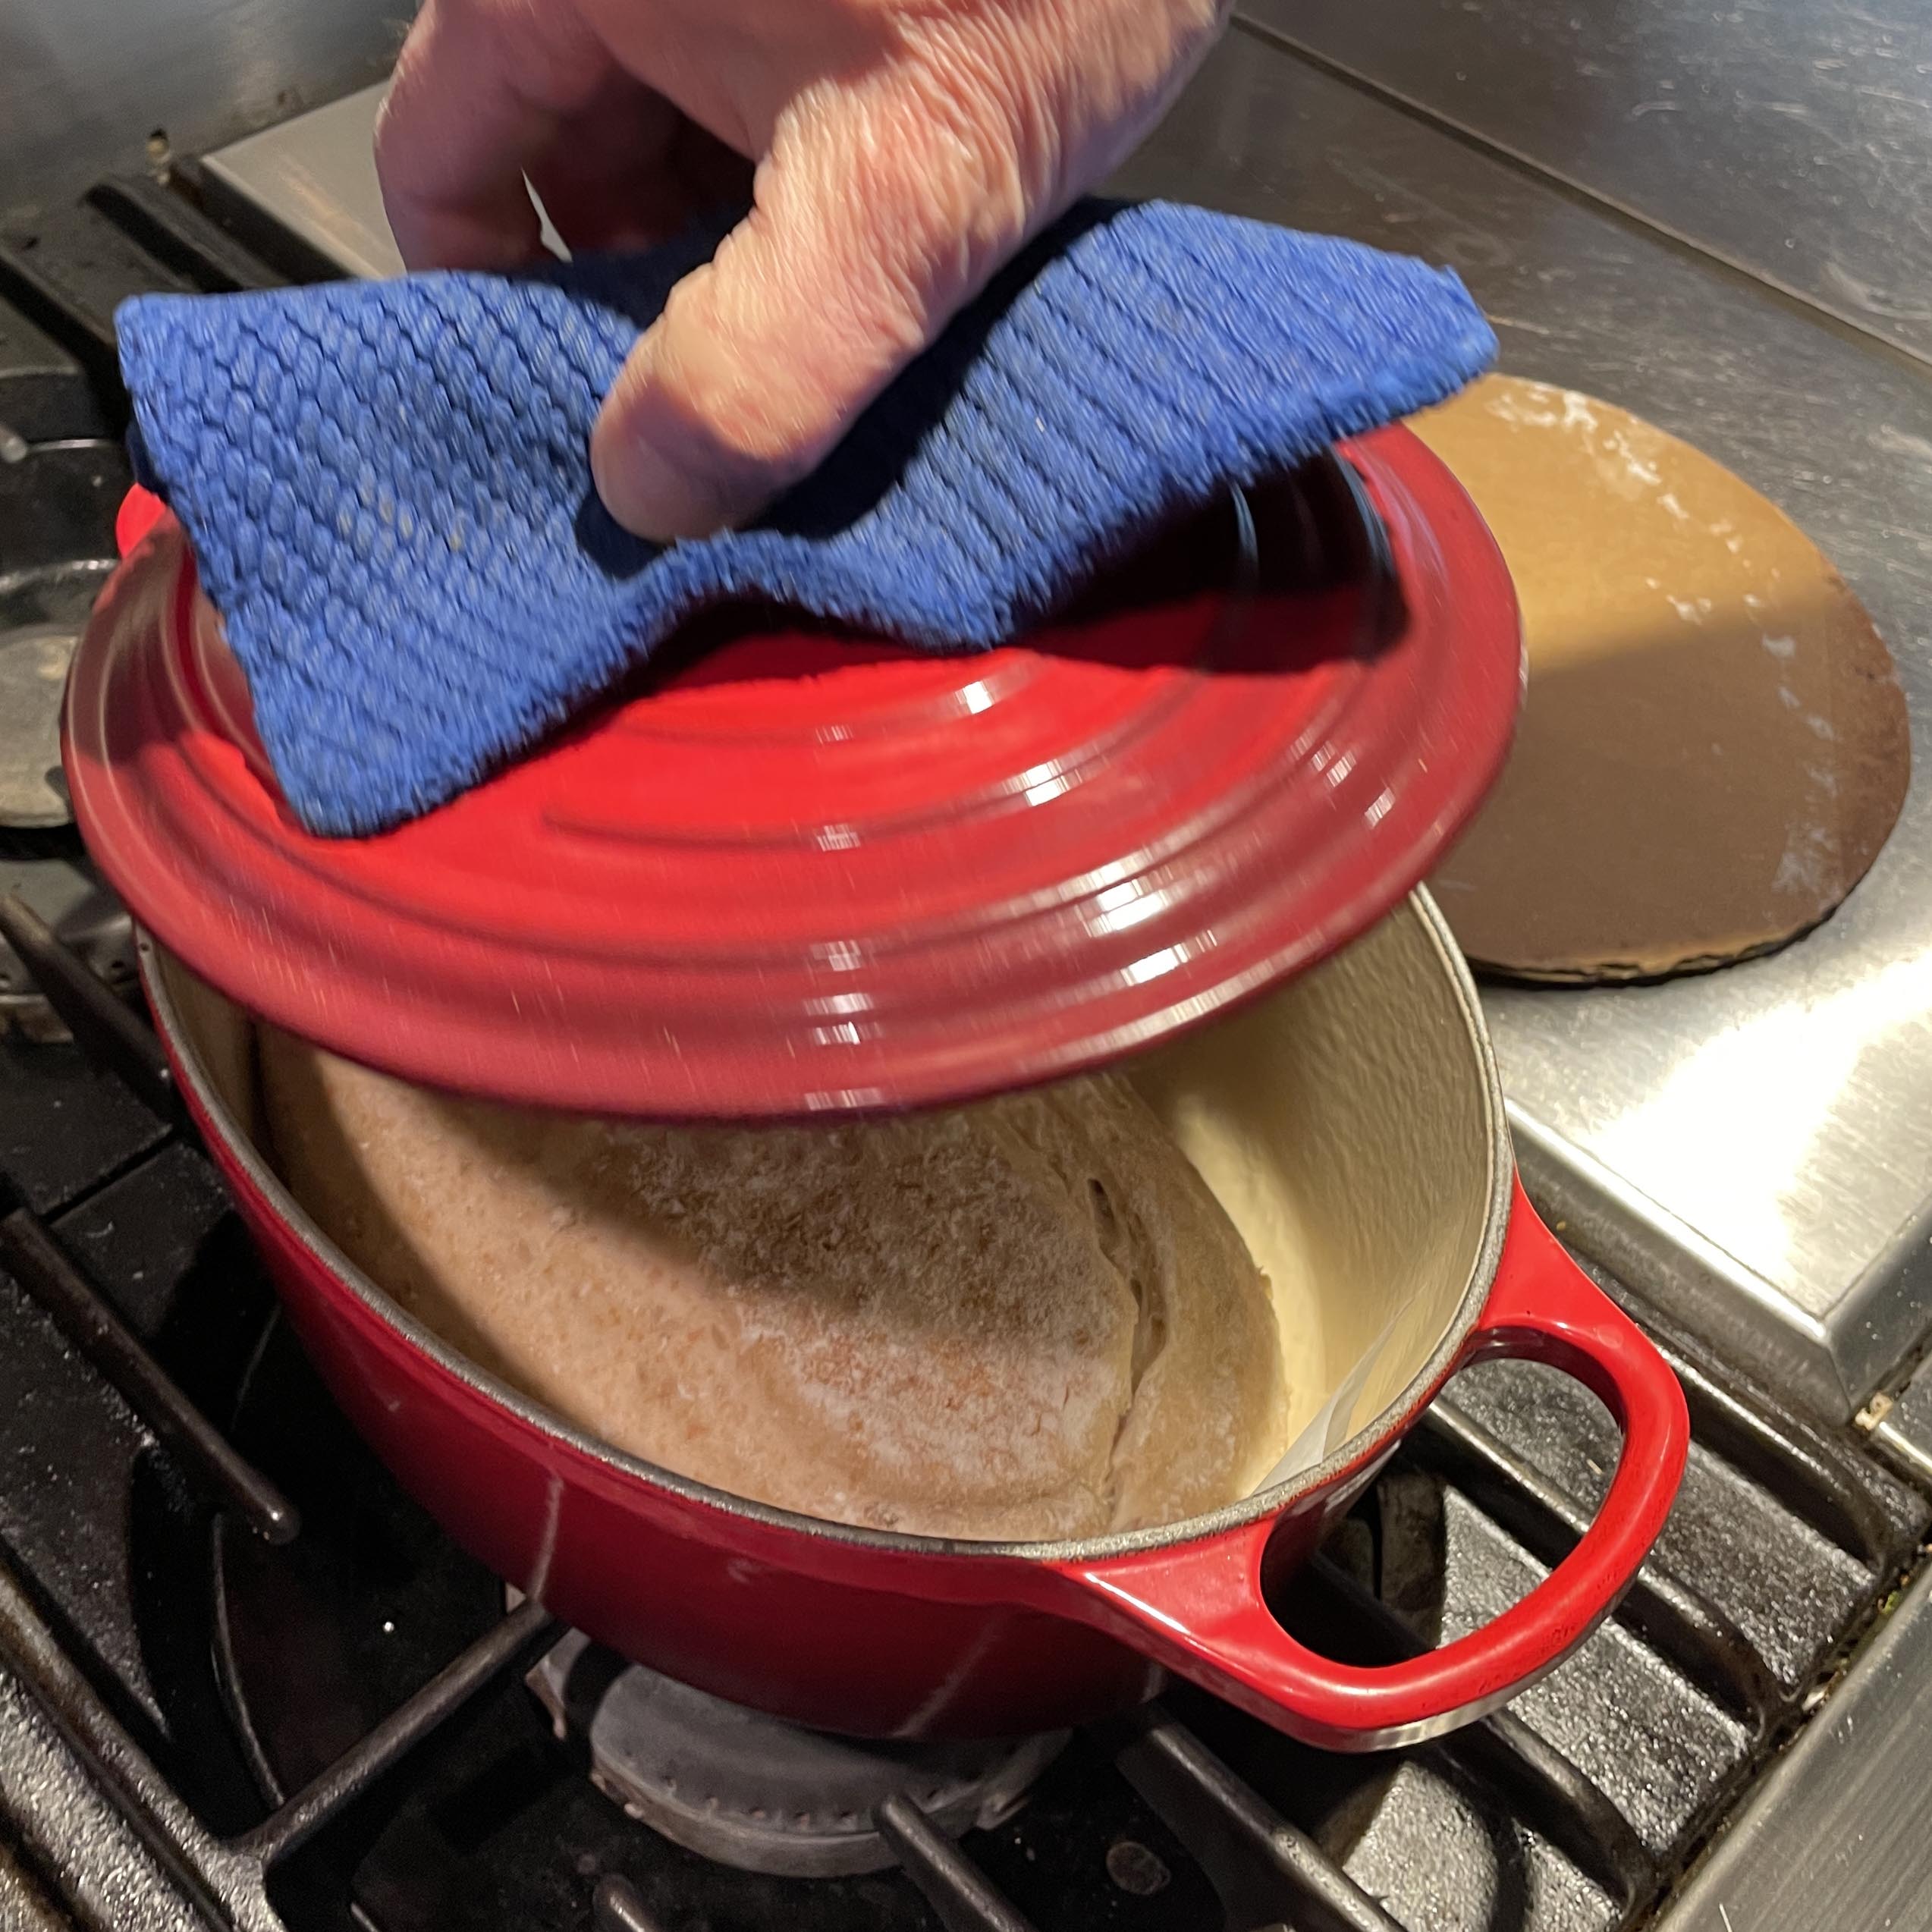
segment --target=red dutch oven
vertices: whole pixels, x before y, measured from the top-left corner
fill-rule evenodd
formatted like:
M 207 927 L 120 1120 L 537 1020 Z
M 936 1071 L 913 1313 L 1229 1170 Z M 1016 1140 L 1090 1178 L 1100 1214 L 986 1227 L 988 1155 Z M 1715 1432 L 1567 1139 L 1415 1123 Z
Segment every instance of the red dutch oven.
M 1146 1698 L 1172 1670 L 1314 1745 L 1359 1751 L 1431 1736 L 1498 1707 L 1559 1663 L 1614 1606 L 1663 1526 L 1688 1450 L 1684 1400 L 1668 1366 L 1541 1227 L 1516 1183 L 1502 1097 L 1472 983 L 1418 880 L 1487 787 L 1504 751 L 1521 671 L 1513 600 L 1487 534 L 1440 466 L 1398 429 L 1350 449 L 1393 552 L 1394 633 L 1321 654 L 1268 646 L 1265 594 L 1246 611 L 1256 661 L 1082 645 L 913 664 L 888 655 L 791 684 L 778 706 L 762 669 L 650 692 L 430 818 L 368 842 L 309 840 L 281 807 L 181 535 L 167 519 L 134 545 L 76 658 L 64 755 L 77 815 L 95 855 L 144 925 L 146 986 L 183 1093 L 275 1278 L 291 1322 L 345 1412 L 409 1488 L 467 1548 L 561 1617 L 638 1660 L 715 1694 L 824 1729 L 900 1737 L 1015 1734 L 1067 1726 Z M 473 1367 L 355 1268 L 290 1196 L 259 1137 L 252 1063 L 254 1013 L 410 1078 L 598 1111 L 794 1117 L 815 1108 L 930 1102 L 1117 1059 L 1200 1164 L 1262 1262 L 1292 1227 L 1327 1364 L 1304 1404 L 1318 1407 L 1343 1367 L 1368 1359 L 1321 1461 L 1215 1513 L 1156 1530 L 1072 1544 L 961 1543 L 856 1529 L 765 1507 L 615 1453 Z M 1600 1515 L 1563 1563 L 1494 1623 L 1434 1652 L 1385 1669 L 1338 1664 L 1296 1642 L 1268 1610 L 1270 1584 L 1311 1554 L 1453 1374 L 1501 1356 L 1541 1361 L 1583 1381 L 1623 1428 L 1624 1448 Z M 927 884 L 931 852 L 894 884 L 895 943 L 815 953 L 795 988 L 780 966 L 805 954 L 771 826 L 668 858 L 636 801 L 613 858 L 609 774 L 595 775 L 600 746 L 700 743 L 712 760 L 800 758 L 799 714 L 817 784 L 878 790 L 878 734 L 950 719 L 935 757 L 1023 686 L 986 755 L 1033 787 L 981 787 L 984 813 L 1032 828 L 1026 859 L 1064 889 L 1010 880 L 996 914 L 902 916 Z M 657 925 L 652 946 L 554 943 L 573 891 L 641 903 L 621 868 L 689 865 L 693 891 L 767 878 L 753 956 Z M 1217 798 L 1195 801 L 1183 842 L 1118 834 L 1185 730 L 1227 733 Z M 1041 691 L 1083 718 L 1110 705 L 1130 722 L 1098 759 L 1040 756 Z M 749 972 L 769 997 L 706 1030 L 699 970 Z M 935 835 L 927 821 L 844 812 L 847 856 Z M 828 897 L 880 890 L 853 861 L 818 872 Z M 1102 821 L 1132 863 L 1069 863 Z M 1089 943 L 1078 974 L 1051 938 L 1056 919 L 1077 919 Z M 992 991 L 934 965 L 994 953 Z M 432 903 L 417 887 L 469 868 L 473 892 Z M 1299 847 L 1262 837 L 1290 804 L 1306 813 Z M 522 887 L 484 916 L 489 879 L 521 865 Z M 589 772 L 602 825 L 586 834 L 573 778 Z M 1227 595 L 1198 635 L 1226 649 Z M 1195 606 L 1178 595 L 1162 607 L 1168 635 Z

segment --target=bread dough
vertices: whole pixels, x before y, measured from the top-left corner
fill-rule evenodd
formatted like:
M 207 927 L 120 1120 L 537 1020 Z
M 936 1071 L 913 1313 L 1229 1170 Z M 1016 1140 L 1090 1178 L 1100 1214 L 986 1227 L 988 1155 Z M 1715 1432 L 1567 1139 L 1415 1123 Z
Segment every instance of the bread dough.
M 1817 548 L 1776 507 L 1706 456 L 1625 412 L 1578 393 L 1494 375 L 1412 424 L 1467 488 L 1501 546 L 1523 609 L 1530 680 L 1518 739 L 1500 782 L 1431 883 L 1459 942 L 1480 966 L 1531 979 L 1594 980 L 1655 976 L 1719 963 L 1780 944 L 1827 916 L 1873 862 L 1903 804 L 1911 762 L 1906 711 L 1890 658 L 1863 608 Z
M 1288 1408 L 1268 1289 L 1227 1214 L 1131 1087 L 1111 1076 L 906 1120 L 812 1129 L 687 1129 L 595 1121 L 467 1101 L 410 1087 L 263 1028 L 261 1069 L 269 1123 L 284 1178 L 297 1198 L 366 1273 L 462 1352 L 583 1429 L 647 1461 L 743 1497 L 846 1522 L 932 1535 L 1010 1540 L 1074 1537 L 1174 1522 L 1246 1494 L 1284 1449 Z

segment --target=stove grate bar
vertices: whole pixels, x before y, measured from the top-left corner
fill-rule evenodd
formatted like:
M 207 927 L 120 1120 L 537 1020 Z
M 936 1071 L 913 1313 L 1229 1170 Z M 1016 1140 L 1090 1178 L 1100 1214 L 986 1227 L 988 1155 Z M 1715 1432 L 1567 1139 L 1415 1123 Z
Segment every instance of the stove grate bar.
M 527 1600 L 450 1663 L 434 1678 L 308 1785 L 234 1842 L 234 1849 L 259 1859 L 265 1870 L 294 1852 L 370 1788 L 380 1777 L 456 1717 L 476 1697 L 508 1673 L 526 1669 L 563 1634 L 539 1603 Z
M 1852 1456 L 1836 1442 L 1796 1418 L 1773 1414 L 1770 1398 L 1761 1396 L 1762 1411 L 1733 1391 L 1678 1338 L 1651 1325 L 1651 1339 L 1676 1372 L 1685 1392 L 1695 1439 L 1777 1500 L 1837 1548 L 1876 1574 L 1885 1572 L 1896 1560 L 1902 1535 Z
M 1504 1800 L 1513 1820 L 1546 1839 L 1616 1903 L 1626 1918 L 1657 1896 L 1662 1880 L 1658 1864 L 1625 1815 L 1594 1781 L 1520 1718 L 1506 1711 L 1423 1748 L 1480 1787 Z
M 203 1415 L 68 1257 L 39 1219 L 27 1206 L 17 1205 L 0 1213 L 0 1262 L 54 1321 L 61 1331 L 121 1396 L 164 1450 L 272 1544 L 286 1544 L 299 1532 L 299 1513 L 280 1491 L 235 1450 Z M 0 1211 L 8 1207 L 0 1189 Z
M 0 933 L 90 1060 L 118 1079 L 159 1118 L 173 1126 L 185 1124 L 186 1112 L 166 1056 L 151 1025 L 128 1006 L 17 894 L 0 895 Z
M 16 1676 L 76 1754 L 95 1787 L 177 1884 L 181 1896 L 208 1925 L 234 1932 L 286 1932 L 266 1896 L 261 1865 L 211 1835 L 106 1706 L 43 1621 L 26 1588 L 0 1558 L 0 1662 Z M 76 1827 L 71 1809 L 42 1822 L 55 1845 Z M 57 1880 L 71 1846 L 40 1861 L 44 1877 Z M 103 1848 L 89 1842 L 80 1851 L 98 1857 Z M 23 1820 L 10 1812 L 8 1829 L 20 1829 Z M 58 1805 L 60 1793 L 49 1792 L 47 1802 Z
M 527 1602 L 508 1615 L 296 1796 L 252 1830 L 227 1841 L 212 1836 L 110 1714 L 42 1622 L 26 1593 L 0 1563 L 0 1654 L 86 1759 L 98 1786 L 202 1909 L 204 1918 L 240 1932 L 284 1932 L 265 1890 L 269 1872 L 507 1673 L 523 1670 L 557 1640 L 558 1629 L 539 1605 Z
M 286 1544 L 299 1532 L 299 1513 L 278 1488 L 236 1451 L 201 1413 L 27 1205 L 9 1198 L 0 1183 L 0 1260 L 176 1461 L 271 1544 Z M 17 896 L 0 897 L 0 932 L 86 1051 L 163 1118 L 177 1123 L 186 1118 L 167 1061 L 153 1030 Z
M 1304 1932 L 1403 1932 L 1399 1923 L 1312 1839 L 1285 1819 L 1158 1704 L 1148 1705 L 1113 1726 L 1117 1767 L 1188 1849 L 1214 1886 L 1225 1913 L 1226 1932 L 1259 1932 L 1290 1923 Z
M 191 190 L 199 176 L 185 163 L 174 171 L 171 186 L 142 177 L 108 177 L 76 203 L 0 222 L 0 294 L 67 349 L 87 372 L 103 410 L 118 429 L 126 421 L 127 401 L 120 378 L 112 315 L 119 302 L 130 297 L 161 291 L 187 293 L 270 286 L 282 278 L 277 265 L 262 259 L 243 236 L 226 233 L 216 212 L 198 206 Z
M 1405 1442 L 1405 1454 L 1465 1494 L 1542 1563 L 1552 1566 L 1569 1553 L 1588 1526 L 1588 1513 L 1531 1463 L 1449 1400 L 1438 1398 Z M 1670 1664 L 1762 1738 L 1789 1702 L 1787 1694 L 1736 1623 L 1705 1596 L 1675 1579 L 1654 1557 L 1640 1572 L 1614 1613 Z
M 662 1921 L 649 1908 L 636 1886 L 627 1878 L 614 1874 L 601 1880 L 592 1899 L 592 1918 L 596 1932 L 665 1932 Z
M 1655 1896 L 1661 1878 L 1657 1864 L 1624 1814 L 1593 1780 L 1522 1720 L 1506 1711 L 1433 1741 L 1422 1748 L 1471 1782 L 1503 1798 L 1520 1821 L 1550 1842 L 1629 1914 Z M 1399 1661 L 1424 1654 L 1428 1647 L 1387 1604 L 1325 1557 L 1318 1555 L 1302 1572 L 1303 1586 L 1316 1592 L 1381 1661 Z
M 932 1824 L 912 1801 L 902 1794 L 887 1798 L 875 1814 L 875 1827 L 948 1932 L 1033 1932 L 1029 1922 L 1004 1898 L 952 1840 Z
M 90 190 L 84 199 L 154 259 L 207 293 L 225 293 L 281 286 L 284 278 L 223 230 L 188 197 L 150 175 L 121 175 L 105 177 Z

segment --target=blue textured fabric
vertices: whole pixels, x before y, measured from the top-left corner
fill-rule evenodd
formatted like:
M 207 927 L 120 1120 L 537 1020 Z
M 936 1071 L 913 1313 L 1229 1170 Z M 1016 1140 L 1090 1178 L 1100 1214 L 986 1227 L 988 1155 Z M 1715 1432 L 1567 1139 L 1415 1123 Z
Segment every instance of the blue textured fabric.
M 342 834 L 379 830 L 447 800 L 600 691 L 697 608 L 732 595 L 765 596 L 932 648 L 984 648 L 1011 636 L 1168 513 L 1453 393 L 1491 360 L 1495 338 L 1454 275 L 1361 247 L 1172 206 L 1084 203 L 1026 253 L 875 405 L 822 467 L 754 527 L 659 549 L 619 532 L 594 495 L 586 445 L 599 401 L 675 281 L 709 253 L 721 228 L 640 256 L 589 258 L 510 277 L 448 273 L 221 297 L 138 298 L 116 318 L 143 467 L 182 520 L 252 691 L 259 732 L 291 805 L 311 830 Z

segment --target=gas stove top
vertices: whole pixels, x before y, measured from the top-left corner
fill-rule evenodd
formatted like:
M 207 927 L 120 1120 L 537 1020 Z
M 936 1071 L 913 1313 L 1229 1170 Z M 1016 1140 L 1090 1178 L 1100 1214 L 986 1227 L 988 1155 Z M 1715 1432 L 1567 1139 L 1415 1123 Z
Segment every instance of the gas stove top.
M 132 989 L 127 920 L 90 872 L 48 778 L 43 724 L 0 749 L 0 797 L 32 798 L 0 841 L 0 1925 L 156 1927 L 742 1928 L 1299 1927 L 1305 1932 L 1600 1932 L 1640 1925 L 1735 1932 L 1770 1922 L 1766 1883 L 1800 1846 L 1877 1819 L 1924 1769 L 1915 1684 L 1932 1680 L 1932 1616 L 1923 1590 L 1899 1597 L 1932 1511 L 1851 1434 L 1795 1412 L 1814 1384 L 1763 1341 L 1784 1317 L 1707 1320 L 1722 1270 L 1693 1296 L 1661 1265 L 1623 1296 L 1670 1352 L 1691 1393 L 1696 1442 L 1682 1497 L 1657 1553 L 1614 1621 L 1510 1712 L 1438 1744 L 1365 1760 L 1325 1758 L 1180 1687 L 1135 1720 L 960 1760 L 864 1755 L 690 1698 L 551 1626 L 452 1547 L 360 1448 L 309 1371 L 173 1096 Z M 334 220 L 369 184 L 331 171 L 366 99 L 294 132 L 61 199 L 0 243 L 0 416 L 27 448 L 0 441 L 0 655 L 52 653 L 111 554 L 111 511 L 124 484 L 108 328 L 113 302 L 144 287 L 228 288 L 385 266 L 380 231 Z M 1462 1377 L 1280 1610 L 1307 1640 L 1366 1661 L 1460 1634 L 1522 1594 L 1595 1506 L 1616 1447 L 1606 1416 L 1571 1384 L 1530 1367 L 1497 1364 Z M 1233 203 L 1255 192 L 1265 144 L 1340 116 L 1343 83 L 1237 35 L 1140 166 Z M 1388 231 L 1434 253 L 1413 223 L 1456 231 L 1472 156 L 1365 96 L 1346 157 L 1356 193 L 1411 225 Z M 1577 1142 L 1550 1129 L 1561 1085 L 1552 1074 L 1518 1123 L 1560 1217 Z M 1594 1195 L 1571 1190 L 1591 1249 L 1655 1262 Z M 873 1813 L 861 1855 L 800 1847 L 849 1805 Z M 1893 1460 L 1932 1494 L 1911 1399 L 1890 1419 Z M 1924 1319 L 1905 1303 L 1868 1350 L 1893 1378 Z M 1506 1067 L 1542 1064 L 1515 1034 L 1512 994 L 1497 1002 Z M 1726 1360 L 1676 1330 L 1692 1317 L 1733 1346 Z M 1864 1888 L 1882 1914 L 1916 1893 Z
M 1921 1497 L 1661 1331 L 1690 1393 L 1698 1440 L 1683 1497 L 1654 1559 L 1613 1622 L 1513 1711 L 1436 1745 L 1371 1759 L 1332 1758 L 1293 1745 L 1184 1687 L 1130 1720 L 976 1754 L 873 1753 L 771 1726 L 636 1673 L 517 1604 L 401 1494 L 335 1412 L 289 1335 L 212 1170 L 178 1119 L 149 1035 L 131 1006 L 11 907 L 8 925 L 100 1066 L 70 1043 L 6 1041 L 0 1269 L 0 1813 L 21 1856 L 0 1889 L 127 1932 L 206 1922 L 253 1928 L 493 1927 L 1128 1927 L 1493 1928 L 1595 1932 L 1640 1923 L 1808 1709 L 1912 1557 L 1932 1512 Z M 1522 1594 L 1594 1506 L 1616 1450 L 1607 1418 L 1569 1383 L 1533 1368 L 1498 1364 L 1462 1377 L 1280 1610 L 1306 1639 L 1366 1661 L 1460 1632 Z M 875 1854 L 832 1875 L 808 1848 L 837 1802 L 872 1808 Z

